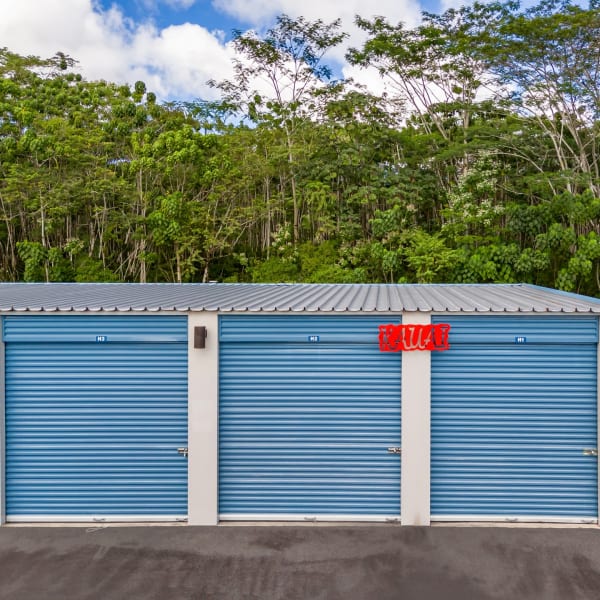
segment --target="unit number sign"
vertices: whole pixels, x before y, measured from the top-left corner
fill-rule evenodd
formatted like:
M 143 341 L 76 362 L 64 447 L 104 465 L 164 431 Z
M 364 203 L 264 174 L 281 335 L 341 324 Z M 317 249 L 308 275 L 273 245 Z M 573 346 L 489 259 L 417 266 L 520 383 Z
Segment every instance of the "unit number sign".
M 390 352 L 413 351 L 417 350 L 442 351 L 449 349 L 449 339 L 450 324 L 415 325 L 407 324 L 387 324 L 379 326 L 379 347 L 382 352 Z

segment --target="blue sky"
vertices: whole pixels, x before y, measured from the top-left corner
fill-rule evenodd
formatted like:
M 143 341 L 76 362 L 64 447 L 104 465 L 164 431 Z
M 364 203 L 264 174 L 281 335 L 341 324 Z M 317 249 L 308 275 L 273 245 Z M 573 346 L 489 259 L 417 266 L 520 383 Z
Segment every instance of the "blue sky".
M 183 24 L 187 22 L 202 24 L 209 29 L 221 29 L 229 39 L 232 29 L 243 29 L 253 25 L 252 19 L 240 18 L 226 12 L 223 8 L 215 7 L 211 0 L 185 1 L 135 0 L 122 0 L 115 2 L 108 0 L 103 0 L 98 3 L 106 9 L 115 4 L 120 6 L 125 14 L 135 21 L 152 20 L 160 27 Z M 420 3 L 424 10 L 435 12 L 442 10 L 442 4 L 436 0 L 426 0 Z
M 233 29 L 243 29 L 248 26 L 248 23 L 215 8 L 210 0 L 201 0 L 189 6 L 164 2 L 136 0 L 125 0 L 114 2 L 103 0 L 98 3 L 107 9 L 115 3 L 120 6 L 125 14 L 136 22 L 140 22 L 148 19 L 153 21 L 160 27 L 166 27 L 170 25 L 181 25 L 188 22 L 204 25 L 209 30 L 222 30 L 229 37 Z
M 133 83 L 140 79 L 163 100 L 205 98 L 215 97 L 216 92 L 207 86 L 208 79 L 220 80 L 231 77 L 234 52 L 230 42 L 232 29 L 263 31 L 271 25 L 278 14 L 287 13 L 291 18 L 302 16 L 310 20 L 321 18 L 327 22 L 341 17 L 344 30 L 351 34 L 347 45 L 360 46 L 363 34 L 352 24 L 356 13 L 364 17 L 383 15 L 393 22 L 403 21 L 409 26 L 417 24 L 422 10 L 439 12 L 445 8 L 459 4 L 459 0 L 116 0 L 0 0 L 0 46 L 6 46 L 14 52 L 49 57 L 61 50 L 79 61 L 79 71 L 89 79 L 104 79 L 121 83 Z M 346 64 L 344 58 L 345 48 L 340 48 L 327 57 L 337 73 L 354 77 L 369 87 L 376 88 L 379 83 L 377 74 L 360 72 Z

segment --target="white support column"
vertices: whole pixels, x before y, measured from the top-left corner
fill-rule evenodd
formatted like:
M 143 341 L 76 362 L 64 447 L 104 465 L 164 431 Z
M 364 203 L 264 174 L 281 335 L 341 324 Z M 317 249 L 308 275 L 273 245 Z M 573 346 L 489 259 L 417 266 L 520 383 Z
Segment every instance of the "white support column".
M 402 355 L 402 452 L 401 491 L 401 525 L 430 525 L 430 409 L 431 355 L 430 351 L 405 351 Z M 402 325 L 411 324 L 427 325 L 431 323 L 431 317 L 429 313 L 411 312 L 402 314 Z
M 215 312 L 188 313 L 188 495 L 188 524 L 193 525 L 216 525 L 218 521 L 218 371 L 219 345 L 218 316 Z M 206 327 L 207 334 L 204 348 L 194 348 L 194 327 Z

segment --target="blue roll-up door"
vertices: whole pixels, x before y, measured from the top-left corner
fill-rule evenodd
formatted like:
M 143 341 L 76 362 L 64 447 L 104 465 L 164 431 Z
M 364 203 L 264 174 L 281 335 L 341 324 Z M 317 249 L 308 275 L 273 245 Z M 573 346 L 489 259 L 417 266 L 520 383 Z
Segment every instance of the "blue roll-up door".
M 432 354 L 432 384 L 431 511 L 433 519 L 596 520 L 598 513 L 597 459 L 592 453 L 597 447 L 597 319 L 585 317 L 436 317 L 433 321 L 450 323 L 450 350 Z
M 157 520 L 184 519 L 187 514 L 187 459 L 176 450 L 187 445 L 187 316 L 107 316 L 41 315 L 37 316 L 8 316 L 2 321 L 6 355 L 6 512 L 8 521 L 47 520 Z
M 375 519 L 398 518 L 400 514 L 400 455 L 388 453 L 388 448 L 400 446 L 401 354 L 381 353 L 378 347 L 378 324 L 400 321 L 398 317 L 377 318 L 356 316 L 231 316 L 220 317 L 220 336 L 219 512 L 222 519 L 263 518 L 348 518 Z

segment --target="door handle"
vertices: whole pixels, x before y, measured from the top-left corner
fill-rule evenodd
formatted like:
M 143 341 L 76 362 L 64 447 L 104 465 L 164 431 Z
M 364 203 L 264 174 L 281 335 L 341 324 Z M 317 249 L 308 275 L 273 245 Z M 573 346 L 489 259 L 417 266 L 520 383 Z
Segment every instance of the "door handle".
M 387 449 L 388 453 L 396 454 L 400 455 L 401 453 L 401 447 L 388 447 Z

